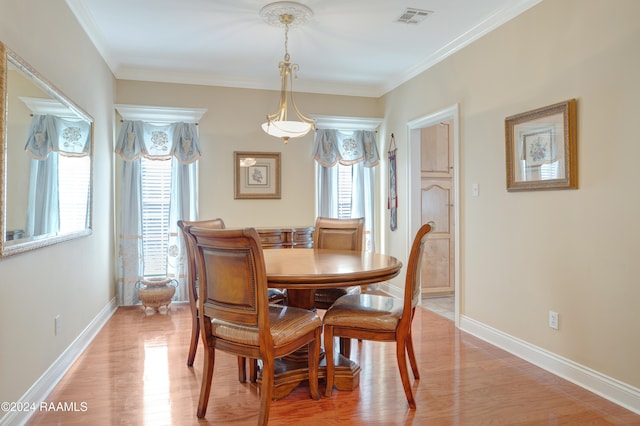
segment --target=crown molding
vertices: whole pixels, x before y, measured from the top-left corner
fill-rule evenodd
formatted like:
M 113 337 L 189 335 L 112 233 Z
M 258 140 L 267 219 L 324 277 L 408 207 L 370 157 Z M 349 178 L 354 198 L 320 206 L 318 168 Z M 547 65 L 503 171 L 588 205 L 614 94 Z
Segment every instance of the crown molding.
M 135 105 L 117 104 L 113 106 L 124 120 L 135 121 L 144 121 L 152 123 L 172 123 L 176 122 L 197 123 L 208 110 L 205 108 L 191 108 L 169 107 L 145 106 Z

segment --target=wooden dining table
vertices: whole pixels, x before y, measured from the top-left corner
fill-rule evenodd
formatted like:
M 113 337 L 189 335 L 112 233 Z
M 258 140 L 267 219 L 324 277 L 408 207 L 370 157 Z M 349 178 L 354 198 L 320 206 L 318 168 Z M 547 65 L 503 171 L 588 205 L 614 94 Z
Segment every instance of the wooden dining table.
M 398 275 L 402 266 L 401 262 L 393 256 L 370 252 L 305 248 L 264 250 L 266 272 L 269 288 L 287 289 L 287 305 L 307 309 L 314 309 L 315 291 L 323 288 L 350 287 L 382 282 Z M 274 398 L 279 399 L 285 397 L 296 387 L 308 378 L 306 353 L 302 351 L 282 359 L 276 360 L 274 387 Z M 358 386 L 360 366 L 354 361 L 340 355 L 336 359 L 335 387 L 340 390 L 353 390 Z M 320 379 L 326 377 L 326 367 L 322 355 L 319 374 Z

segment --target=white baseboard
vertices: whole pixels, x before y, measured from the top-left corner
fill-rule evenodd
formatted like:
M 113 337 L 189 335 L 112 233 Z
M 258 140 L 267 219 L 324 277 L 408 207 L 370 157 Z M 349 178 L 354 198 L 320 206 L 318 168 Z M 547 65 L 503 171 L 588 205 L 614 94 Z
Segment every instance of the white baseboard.
M 43 374 L 20 399 L 17 404 L 37 401 L 45 401 L 50 393 L 72 365 L 75 361 L 83 352 L 117 309 L 116 299 L 114 297 L 98 314 L 91 322 Z M 33 413 L 33 411 L 14 412 L 7 412 L 0 420 L 0 426 L 9 425 L 22 425 L 26 423 Z
M 395 297 L 402 299 L 404 296 L 404 287 L 400 288 L 392 285 L 389 281 L 385 281 L 380 283 L 379 284 L 379 290 L 383 291 Z
M 460 329 L 494 345 L 556 375 L 596 394 L 635 413 L 640 415 L 640 389 L 631 386 L 541 348 L 535 346 L 525 341 L 516 338 L 465 316 L 460 316 Z

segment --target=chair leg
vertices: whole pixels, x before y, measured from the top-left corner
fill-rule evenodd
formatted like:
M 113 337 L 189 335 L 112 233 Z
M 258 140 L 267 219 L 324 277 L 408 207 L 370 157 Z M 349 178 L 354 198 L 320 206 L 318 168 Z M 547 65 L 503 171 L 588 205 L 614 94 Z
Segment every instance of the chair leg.
M 416 409 L 416 405 L 411 388 L 411 384 L 408 373 L 406 357 L 406 347 L 405 343 L 407 338 L 399 338 L 396 343 L 396 351 L 397 361 L 400 373 L 403 386 L 409 405 L 411 409 Z
M 333 338 L 334 340 L 333 331 L 333 327 L 325 325 L 324 328 L 324 344 L 325 350 L 326 372 L 326 385 L 325 396 L 330 397 L 332 393 L 334 382 L 335 367 L 334 366 L 334 357 Z
M 200 336 L 200 327 L 199 320 L 197 316 L 192 316 L 192 329 L 190 346 L 188 356 L 187 362 L 187 366 L 192 367 L 194 362 L 198 344 L 198 340 Z
M 406 339 L 406 345 L 407 353 L 410 363 L 413 374 L 415 379 L 420 379 L 419 370 L 418 372 L 418 367 L 414 351 L 411 329 Z
M 207 345 L 205 349 L 205 353 L 201 388 L 197 412 L 197 417 L 202 418 L 205 416 L 207 408 L 211 388 L 212 376 L 214 368 L 215 358 L 215 349 Z
M 238 373 L 238 380 L 242 383 L 246 382 L 247 379 L 246 374 L 246 358 L 239 356 L 237 357 Z
M 340 350 L 340 354 L 341 354 L 346 358 L 350 358 L 351 340 L 350 338 L 340 337 L 339 340 Z
M 253 358 L 250 362 L 250 375 L 249 379 L 252 383 L 256 383 L 257 381 L 259 368 L 258 365 L 258 360 Z
M 270 407 L 273 395 L 274 375 L 274 370 L 273 359 L 266 359 L 270 357 L 266 357 L 262 360 L 263 362 L 262 382 L 260 388 L 261 394 L 261 398 L 258 422 L 258 426 L 266 426 L 268 422 Z
M 320 395 L 318 389 L 318 372 L 320 352 L 321 328 L 317 328 L 314 334 L 314 340 L 308 344 L 308 361 L 309 379 L 308 377 L 311 398 L 315 400 L 320 400 Z

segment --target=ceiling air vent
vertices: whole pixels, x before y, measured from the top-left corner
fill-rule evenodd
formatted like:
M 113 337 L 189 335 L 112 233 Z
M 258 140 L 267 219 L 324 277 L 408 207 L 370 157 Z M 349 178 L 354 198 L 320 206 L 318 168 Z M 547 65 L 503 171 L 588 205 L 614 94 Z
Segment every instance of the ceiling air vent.
M 409 24 L 416 24 L 422 21 L 434 12 L 430 11 L 413 8 L 407 8 L 403 13 L 396 21 L 399 22 Z

